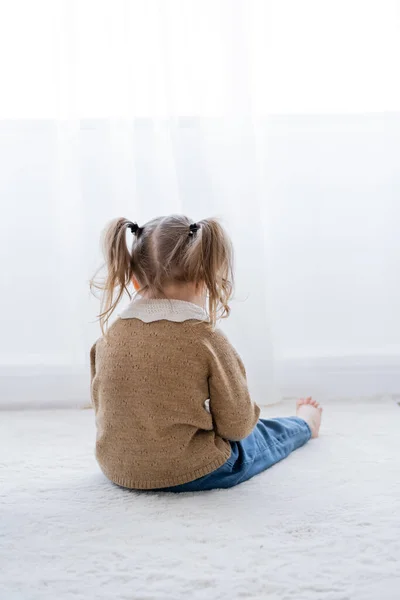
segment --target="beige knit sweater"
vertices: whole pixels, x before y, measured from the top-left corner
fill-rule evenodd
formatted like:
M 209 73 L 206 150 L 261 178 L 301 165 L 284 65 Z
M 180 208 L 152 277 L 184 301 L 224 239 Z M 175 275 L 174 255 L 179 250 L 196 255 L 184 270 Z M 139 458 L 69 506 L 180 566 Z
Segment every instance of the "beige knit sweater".
M 259 408 L 253 404 L 249 396 L 244 367 L 239 357 L 222 332 L 212 329 L 199 308 L 188 302 L 160 300 L 136 300 L 111 327 L 106 338 L 99 339 L 91 350 L 92 398 L 95 410 L 97 430 L 96 457 L 103 472 L 114 483 L 131 489 L 154 489 L 183 484 L 208 474 L 225 463 L 230 456 L 231 449 L 228 440 L 240 440 L 250 434 L 259 419 Z

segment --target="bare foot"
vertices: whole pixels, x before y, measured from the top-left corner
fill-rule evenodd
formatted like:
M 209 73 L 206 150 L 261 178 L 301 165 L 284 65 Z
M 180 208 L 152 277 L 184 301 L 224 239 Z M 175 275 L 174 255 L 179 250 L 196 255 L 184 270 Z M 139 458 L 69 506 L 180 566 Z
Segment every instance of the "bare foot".
M 310 428 L 312 434 L 312 438 L 318 437 L 321 421 L 321 417 L 322 409 L 318 403 L 310 397 L 309 398 L 303 399 L 298 400 L 296 404 L 296 415 L 306 421 Z

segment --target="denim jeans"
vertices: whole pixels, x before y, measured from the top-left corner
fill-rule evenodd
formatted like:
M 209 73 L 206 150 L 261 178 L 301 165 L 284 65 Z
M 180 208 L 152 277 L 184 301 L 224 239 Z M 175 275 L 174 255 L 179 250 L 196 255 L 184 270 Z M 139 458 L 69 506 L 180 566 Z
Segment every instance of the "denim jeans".
M 180 492 L 191 492 L 233 487 L 249 479 L 267 469 L 279 461 L 285 458 L 292 452 L 306 443 L 311 438 L 311 432 L 307 423 L 299 417 L 286 417 L 271 419 L 260 419 L 252 433 L 242 441 L 236 442 L 231 442 L 231 455 L 227 462 L 213 472 L 191 482 L 157 491 Z

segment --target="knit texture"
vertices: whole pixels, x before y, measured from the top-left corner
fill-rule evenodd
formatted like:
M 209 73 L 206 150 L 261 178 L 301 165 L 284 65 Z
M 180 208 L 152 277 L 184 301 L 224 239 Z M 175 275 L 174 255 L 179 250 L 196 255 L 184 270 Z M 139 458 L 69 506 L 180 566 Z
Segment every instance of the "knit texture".
M 251 400 L 248 391 L 244 367 L 238 355 L 222 332 L 199 320 L 176 322 L 161 320 L 147 323 L 137 318 L 120 318 L 111 326 L 106 338 L 99 339 L 91 350 L 92 400 L 95 408 L 97 429 L 96 456 L 103 473 L 116 484 L 133 489 L 154 489 L 183 484 L 212 472 L 227 461 L 231 453 L 229 440 L 237 441 L 249 435 L 258 421 L 260 410 Z

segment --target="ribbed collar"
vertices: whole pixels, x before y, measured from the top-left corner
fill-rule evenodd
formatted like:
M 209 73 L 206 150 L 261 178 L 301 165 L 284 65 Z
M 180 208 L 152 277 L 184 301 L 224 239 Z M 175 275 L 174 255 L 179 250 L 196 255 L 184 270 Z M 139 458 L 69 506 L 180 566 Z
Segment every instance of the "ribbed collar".
M 135 318 L 147 323 L 163 320 L 178 322 L 183 322 L 189 320 L 193 320 L 208 321 L 208 317 L 206 311 L 197 305 L 192 303 L 180 300 L 158 299 L 153 300 L 141 298 L 134 298 L 126 308 L 120 313 L 120 318 L 125 319 L 130 319 Z

